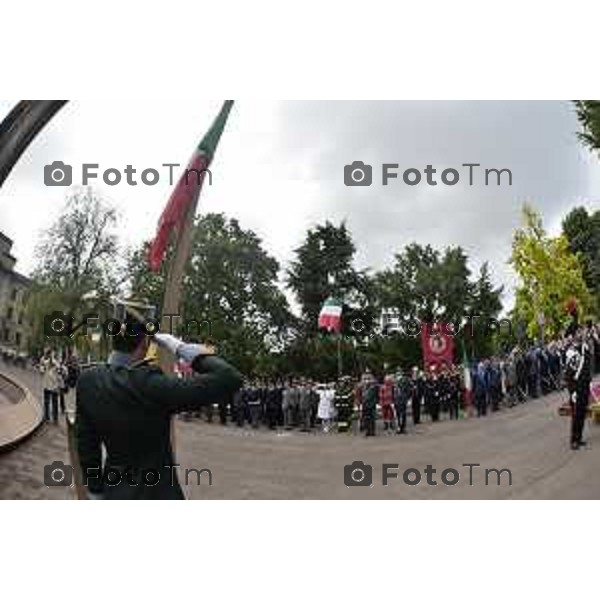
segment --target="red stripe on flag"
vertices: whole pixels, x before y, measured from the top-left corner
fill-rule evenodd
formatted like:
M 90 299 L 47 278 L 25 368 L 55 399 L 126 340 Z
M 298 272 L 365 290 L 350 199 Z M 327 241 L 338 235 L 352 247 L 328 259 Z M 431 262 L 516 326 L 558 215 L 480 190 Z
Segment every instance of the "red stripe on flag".
M 318 327 L 322 329 L 326 329 L 330 331 L 339 332 L 341 329 L 341 317 L 339 316 L 327 314 L 323 314 L 319 316 Z
M 165 254 L 172 231 L 180 226 L 192 202 L 200 192 L 205 176 L 205 172 L 209 164 L 209 157 L 205 154 L 196 151 L 186 170 L 179 179 L 160 218 L 157 233 L 151 245 L 148 256 L 150 268 L 154 271 L 158 271 Z M 201 173 L 200 175 L 192 171 L 193 169 Z

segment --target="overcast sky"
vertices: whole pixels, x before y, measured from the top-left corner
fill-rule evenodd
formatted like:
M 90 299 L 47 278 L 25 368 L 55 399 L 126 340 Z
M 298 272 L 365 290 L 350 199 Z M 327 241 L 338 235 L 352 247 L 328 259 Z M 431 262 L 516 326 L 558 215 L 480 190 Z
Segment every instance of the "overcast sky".
M 600 208 L 600 161 L 581 147 L 575 136 L 578 126 L 571 102 L 387 102 L 274 102 L 237 101 L 214 160 L 212 186 L 205 186 L 199 211 L 219 211 L 239 219 L 243 227 L 254 229 L 264 241 L 264 246 L 286 266 L 308 227 L 325 220 L 347 220 L 358 250 L 356 266 L 377 269 L 390 264 L 396 251 L 412 241 L 436 246 L 463 245 L 472 259 L 473 270 L 488 259 L 495 282 L 507 285 L 507 299 L 514 280 L 508 263 L 512 231 L 519 224 L 521 203 L 528 200 L 542 212 L 548 230 L 558 232 L 562 218 L 575 205 Z M 187 163 L 193 149 L 220 108 L 221 101 L 193 100 L 188 95 L 167 105 L 164 101 L 132 100 L 69 102 L 36 138 L 0 190 L 0 230 L 13 239 L 18 271 L 28 274 L 34 266 L 34 248 L 40 232 L 55 220 L 64 201 L 66 188 L 43 185 L 43 166 L 57 159 L 73 165 L 74 183 L 80 183 L 82 162 L 100 163 L 100 171 L 132 165 L 139 173 L 146 168 L 159 168 L 162 180 L 155 186 L 121 184 L 111 187 L 100 181 L 95 188 L 120 210 L 119 234 L 123 244 L 135 244 L 152 236 L 171 189 L 163 163 Z M 461 182 L 453 186 L 420 184 L 411 188 L 402 182 L 402 171 L 409 168 L 423 169 L 430 163 L 437 171 L 437 181 L 443 168 L 458 168 Z M 483 168 L 512 169 L 512 185 L 484 185 L 482 173 L 470 187 L 467 170 L 460 165 L 479 162 Z M 369 187 L 345 187 L 343 166 L 358 159 L 373 165 L 373 184 Z M 381 163 L 399 163 L 399 179 L 381 185 Z M 16 102 L 0 100 L 0 120 Z

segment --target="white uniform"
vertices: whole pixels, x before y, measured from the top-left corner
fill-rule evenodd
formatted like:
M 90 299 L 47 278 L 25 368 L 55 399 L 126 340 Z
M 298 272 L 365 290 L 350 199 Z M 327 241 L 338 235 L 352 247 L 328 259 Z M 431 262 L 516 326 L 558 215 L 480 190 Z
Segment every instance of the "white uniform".
M 331 389 L 323 389 L 318 392 L 319 396 L 318 417 L 323 420 L 329 420 L 333 418 L 335 409 L 334 404 L 335 395 L 335 391 Z

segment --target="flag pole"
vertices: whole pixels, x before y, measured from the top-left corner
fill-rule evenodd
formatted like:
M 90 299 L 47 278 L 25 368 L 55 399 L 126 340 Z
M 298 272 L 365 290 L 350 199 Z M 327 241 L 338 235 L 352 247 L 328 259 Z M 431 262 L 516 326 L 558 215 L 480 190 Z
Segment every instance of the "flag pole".
M 342 358 L 341 345 L 341 341 L 342 335 L 341 331 L 339 331 L 337 337 L 337 357 L 338 375 L 338 379 L 342 378 L 343 372 Z
M 188 260 L 191 248 L 191 240 L 194 222 L 194 218 L 198 205 L 199 195 L 197 195 L 189 206 L 179 231 L 175 232 L 174 252 L 167 271 L 165 289 L 162 306 L 162 317 L 160 327 L 161 331 L 174 334 L 173 328 L 174 322 L 173 316 L 180 317 L 181 292 L 185 267 Z M 160 366 L 164 373 L 173 372 L 174 358 L 172 354 L 159 347 L 158 352 Z
M 162 307 L 162 316 L 160 326 L 161 331 L 173 334 L 174 317 L 180 317 L 182 289 L 186 265 L 188 261 L 193 241 L 194 220 L 198 205 L 200 193 L 198 189 L 188 207 L 183 218 L 174 233 L 174 250 L 167 269 Z M 209 154 L 208 167 L 211 162 L 226 121 L 234 101 L 225 101 L 221 110 L 209 131 L 200 143 L 200 148 Z M 158 347 L 159 364 L 163 372 L 169 373 L 173 371 L 174 357 L 163 349 Z M 200 177 L 204 178 L 207 174 L 203 173 Z

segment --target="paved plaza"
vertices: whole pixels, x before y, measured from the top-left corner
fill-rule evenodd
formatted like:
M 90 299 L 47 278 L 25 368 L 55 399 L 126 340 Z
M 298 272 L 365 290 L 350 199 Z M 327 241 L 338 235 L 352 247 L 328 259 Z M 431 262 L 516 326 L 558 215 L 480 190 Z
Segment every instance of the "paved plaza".
M 189 472 L 188 485 L 182 485 L 187 497 L 197 499 L 346 499 L 387 498 L 436 499 L 491 498 L 505 499 L 600 498 L 600 427 L 586 422 L 587 448 L 574 452 L 568 446 L 568 420 L 557 414 L 565 395 L 555 394 L 486 417 L 423 424 L 402 436 L 381 434 L 374 438 L 345 434 L 325 434 L 244 429 L 201 421 L 176 421 L 176 443 L 180 482 L 185 484 L 185 469 L 210 469 L 212 486 L 205 471 L 198 486 L 195 472 Z M 75 497 L 70 488 L 43 486 L 43 466 L 57 460 L 68 463 L 65 422 L 44 425 L 30 438 L 15 449 L 0 456 L 0 498 L 35 498 L 62 499 Z M 355 461 L 372 465 L 372 487 L 347 487 L 344 483 L 344 466 Z M 39 376 L 18 369 L 19 376 L 39 398 Z M 403 474 L 408 468 L 421 471 L 422 482 L 414 487 L 403 482 Z M 457 485 L 444 485 L 440 476 L 445 469 L 455 469 L 460 476 Z M 390 478 L 387 486 L 382 485 L 382 463 L 399 465 L 388 470 L 398 478 Z M 430 464 L 437 472 L 430 476 L 438 485 L 428 485 L 425 469 Z M 493 470 L 510 469 L 512 484 L 506 471 L 500 475 L 500 486 Z M 486 469 L 490 470 L 486 486 Z M 0 366 L 9 375 L 11 370 Z

